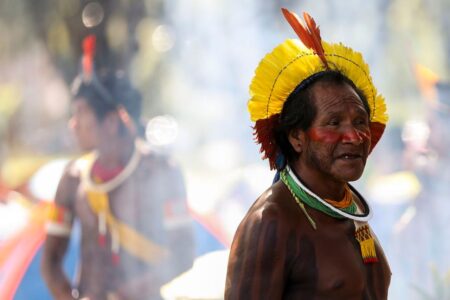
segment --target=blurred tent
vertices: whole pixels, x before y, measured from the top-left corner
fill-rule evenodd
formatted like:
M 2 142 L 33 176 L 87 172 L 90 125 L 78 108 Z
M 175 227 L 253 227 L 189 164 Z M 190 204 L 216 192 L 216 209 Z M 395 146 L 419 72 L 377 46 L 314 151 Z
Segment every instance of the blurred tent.
M 0 180 L 3 184 L 5 186 L 12 190 L 19 189 L 25 185 L 37 170 L 50 160 L 55 159 L 54 157 L 46 156 L 38 156 L 31 154 L 26 155 L 16 155 L 6 158 L 3 162 L 0 167 Z
M 58 182 L 69 159 L 62 159 L 40 158 L 34 161 L 30 158 L 10 161 L 4 169 L 4 174 L 8 174 L 8 170 L 22 171 L 10 177 L 6 176 L 10 179 L 7 186 L 22 187 L 23 190 L 27 191 L 33 200 L 20 193 L 5 187 L 3 193 L 5 197 L 0 203 L 0 299 L 5 300 L 13 299 L 20 300 L 38 299 L 43 300 L 52 299 L 40 273 L 40 261 L 42 253 L 42 248 L 45 238 L 45 220 L 48 208 L 52 203 Z M 212 216 L 203 215 L 192 212 L 196 242 L 196 256 L 201 256 L 212 251 L 224 249 L 229 246 L 224 234 Z M 76 269 L 79 252 L 80 234 L 79 226 L 75 223 L 64 264 L 64 268 L 69 277 L 73 279 L 76 275 Z M 29 168 L 19 167 L 23 165 Z
M 9 206 L 21 205 L 25 212 L 26 219 L 23 221 L 24 225 L 14 233 L 0 241 L 0 299 L 12 299 L 21 300 L 36 299 L 36 297 L 41 300 L 51 299 L 50 295 L 40 275 L 39 269 L 42 246 L 45 236 L 45 227 L 44 222 L 47 203 L 31 204 L 27 199 L 18 199 L 10 199 Z M 72 277 L 74 276 L 77 256 L 77 239 L 72 239 L 65 261 L 64 267 L 67 274 Z M 15 210 L 2 207 L 2 213 L 13 213 L 7 210 Z M 1 222 L 5 222 L 4 218 Z
M 7 161 L 2 170 L 2 178 L 7 179 L 7 186 L 29 192 L 30 183 L 44 179 L 46 184 L 35 190 L 37 194 L 31 194 L 33 201 L 25 195 L 11 189 L 5 195 L 5 199 L 0 205 L 0 299 L 8 299 L 25 300 L 32 299 L 38 296 L 41 300 L 52 299 L 40 275 L 39 267 L 42 248 L 45 237 L 45 222 L 47 210 L 51 203 L 52 196 L 49 196 L 49 191 L 43 192 L 46 187 L 51 186 L 50 194 L 54 194 L 60 176 L 67 160 L 56 160 L 60 168 L 54 168 L 55 161 L 48 158 L 39 158 L 35 160 L 30 158 Z M 74 236 L 71 240 L 66 257 L 64 267 L 68 275 L 74 277 L 77 257 L 77 250 L 79 242 L 78 231 L 74 230 Z M 44 161 L 50 161 L 47 165 Z

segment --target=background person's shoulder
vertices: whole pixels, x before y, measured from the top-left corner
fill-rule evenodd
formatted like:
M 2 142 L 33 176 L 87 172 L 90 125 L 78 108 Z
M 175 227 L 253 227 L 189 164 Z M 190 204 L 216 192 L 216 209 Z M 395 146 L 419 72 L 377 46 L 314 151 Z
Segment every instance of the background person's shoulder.
M 153 150 L 149 147 L 144 145 L 139 147 L 139 150 L 141 154 L 141 160 L 140 165 L 143 170 L 147 172 L 159 171 L 172 172 L 178 172 L 180 168 L 177 162 L 171 157 L 165 153 L 158 152 Z

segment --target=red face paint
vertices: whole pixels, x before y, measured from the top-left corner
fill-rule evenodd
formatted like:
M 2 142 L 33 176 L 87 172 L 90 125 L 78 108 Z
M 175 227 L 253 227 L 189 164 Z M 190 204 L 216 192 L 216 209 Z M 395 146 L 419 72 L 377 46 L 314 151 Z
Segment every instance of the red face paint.
M 346 130 L 342 135 L 342 141 L 345 142 L 359 141 L 360 142 L 366 142 L 370 140 L 370 132 L 367 130 L 349 129 L 351 130 Z
M 326 128 L 322 128 L 312 127 L 306 132 L 308 136 L 312 141 L 331 144 L 336 143 L 342 139 L 342 134 L 341 134 L 335 130 Z
M 312 127 L 307 132 L 308 137 L 313 141 L 318 142 L 331 144 L 343 141 L 356 140 L 354 139 L 364 142 L 370 141 L 370 130 L 357 130 L 359 129 L 348 130 L 342 133 L 334 129 Z
M 357 130 L 357 131 L 360 135 L 363 140 L 366 141 L 370 141 L 371 139 L 371 133 L 369 129 L 365 130 Z

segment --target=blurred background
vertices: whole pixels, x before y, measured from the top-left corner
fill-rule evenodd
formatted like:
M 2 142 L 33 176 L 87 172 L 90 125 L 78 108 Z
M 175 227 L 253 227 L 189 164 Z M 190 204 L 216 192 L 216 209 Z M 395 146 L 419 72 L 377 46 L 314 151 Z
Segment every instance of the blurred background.
M 393 274 L 389 299 L 450 299 L 450 140 L 448 132 L 450 123 L 450 0 L 422 0 L 324 1 L 192 0 L 107 0 L 97 1 L 63 0 L 1 0 L 0 8 L 0 294 L 8 289 L 12 292 L 0 299 L 27 299 L 27 290 L 38 289 L 46 296 L 35 261 L 42 243 L 43 231 L 33 232 L 44 222 L 39 206 L 52 198 L 65 161 L 78 155 L 75 141 L 66 125 L 70 114 L 70 83 L 80 70 L 81 42 L 87 34 L 96 33 L 98 40 L 96 65 L 125 69 L 143 95 L 147 142 L 157 150 L 175 158 L 182 167 L 186 182 L 190 209 L 193 215 L 212 237 L 198 237 L 198 256 L 206 259 L 188 279 L 194 281 L 202 277 L 201 267 L 211 266 L 208 260 L 215 259 L 217 276 L 212 276 L 211 292 L 219 300 L 224 276 L 226 255 L 216 255 L 229 247 L 236 227 L 251 204 L 271 183 L 273 176 L 266 161 L 261 161 L 258 147 L 253 142 L 251 123 L 247 111 L 248 87 L 259 60 L 281 42 L 296 37 L 281 15 L 280 8 L 286 7 L 297 12 L 308 11 L 320 26 L 323 39 L 330 42 L 341 42 L 361 52 L 370 66 L 375 85 L 386 98 L 390 119 L 384 137 L 371 155 L 364 175 L 355 185 L 372 205 L 375 213 L 371 223 L 386 252 Z M 25 233 L 36 238 L 22 242 L 18 236 Z M 166 299 L 175 299 L 176 292 L 166 289 Z M 73 258 L 67 267 L 68 272 L 73 269 L 76 253 L 69 253 Z M 212 296 L 197 296 L 197 299 L 217 299 Z M 195 283 L 186 293 L 195 294 Z M 178 282 L 176 289 L 183 289 L 183 283 Z

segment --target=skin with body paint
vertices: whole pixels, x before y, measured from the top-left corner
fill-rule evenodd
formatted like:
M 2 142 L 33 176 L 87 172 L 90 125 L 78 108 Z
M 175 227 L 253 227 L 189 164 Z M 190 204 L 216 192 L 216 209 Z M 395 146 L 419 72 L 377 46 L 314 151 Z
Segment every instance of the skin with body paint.
M 362 101 L 352 87 L 346 84 L 338 84 L 317 82 L 311 89 L 311 94 L 317 110 L 317 114 L 311 126 L 306 132 L 295 130 L 289 135 L 289 139 L 294 149 L 299 155 L 292 167 L 296 173 L 300 175 L 306 184 L 321 197 L 338 201 L 343 196 L 345 183 L 359 179 L 364 169 L 370 147 L 370 137 L 369 116 L 363 105 Z
M 288 189 L 283 182 L 278 181 L 260 196 L 250 209 L 237 229 L 230 252 L 226 284 L 225 299 L 268 299 L 272 300 L 285 299 L 306 299 L 310 300 L 335 299 L 357 300 L 366 299 L 386 299 L 391 275 L 390 269 L 382 249 L 375 239 L 375 247 L 379 263 L 365 264 L 362 259 L 360 247 L 355 238 L 355 223 L 349 219 L 338 219 L 306 206 L 306 210 L 317 225 L 317 231 L 313 228 Z M 362 175 L 370 147 L 369 116 L 356 92 L 349 85 L 324 82 L 318 80 L 310 89 L 317 112 L 310 128 L 306 131 L 294 130 L 289 134 L 289 141 L 299 156 L 290 166 L 308 187 L 319 196 L 337 201 L 343 198 L 345 185 L 349 182 L 357 179 Z M 359 194 L 354 192 L 353 196 L 358 206 L 362 207 Z

